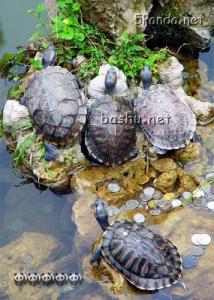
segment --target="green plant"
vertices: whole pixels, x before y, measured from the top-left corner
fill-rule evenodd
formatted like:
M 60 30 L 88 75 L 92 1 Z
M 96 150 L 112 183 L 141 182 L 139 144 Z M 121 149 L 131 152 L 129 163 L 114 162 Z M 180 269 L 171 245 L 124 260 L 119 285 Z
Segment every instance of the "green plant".
M 24 89 L 18 85 L 19 86 L 11 87 L 8 91 L 8 99 L 13 99 L 18 100 L 22 97 L 24 93 Z
M 33 68 L 37 70 L 41 70 L 43 66 L 42 67 L 42 63 L 41 60 L 36 59 L 32 58 L 34 59 L 30 59 L 30 63 Z
M 15 150 L 13 159 L 14 167 L 16 168 L 19 163 L 23 161 L 23 160 L 30 150 L 32 145 L 32 143 L 35 139 L 36 137 L 36 133 L 34 132 L 32 132 L 18 142 Z

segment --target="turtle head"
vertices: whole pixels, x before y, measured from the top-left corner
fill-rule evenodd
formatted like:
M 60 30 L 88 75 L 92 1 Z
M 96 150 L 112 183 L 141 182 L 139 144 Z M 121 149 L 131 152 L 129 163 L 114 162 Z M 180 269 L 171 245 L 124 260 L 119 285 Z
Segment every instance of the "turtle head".
M 50 45 L 45 52 L 42 58 L 42 62 L 44 67 L 45 68 L 49 66 L 51 66 L 55 64 L 57 59 L 56 47 L 54 45 Z
M 114 68 L 112 67 L 110 67 L 106 75 L 105 80 L 105 87 L 106 91 L 109 95 L 113 95 L 114 93 L 117 81 L 117 74 Z
M 152 83 L 152 73 L 148 65 L 144 65 L 144 68 L 141 70 L 140 77 L 141 80 L 144 88 L 146 90 L 148 90 L 150 86 Z
M 97 199 L 95 203 L 95 216 L 99 224 L 104 231 L 106 230 L 109 225 L 108 217 L 107 212 L 105 206 L 105 204 L 101 199 Z

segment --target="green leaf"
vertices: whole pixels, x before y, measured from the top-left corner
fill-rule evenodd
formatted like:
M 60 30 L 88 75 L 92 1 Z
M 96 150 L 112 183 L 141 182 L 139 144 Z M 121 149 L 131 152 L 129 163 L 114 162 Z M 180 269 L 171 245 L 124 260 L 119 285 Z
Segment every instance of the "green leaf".
M 36 59 L 30 59 L 30 62 L 33 67 L 33 68 L 38 70 L 42 69 L 43 66 L 41 61 Z
M 73 3 L 72 7 L 74 11 L 76 11 L 80 10 L 81 5 L 77 2 Z
M 41 31 L 39 31 L 35 32 L 29 39 L 29 42 L 32 42 L 39 38 L 41 35 Z
M 35 10 L 35 13 L 39 15 L 43 12 L 46 11 L 46 7 L 44 3 L 39 3 L 41 4 L 38 4 Z

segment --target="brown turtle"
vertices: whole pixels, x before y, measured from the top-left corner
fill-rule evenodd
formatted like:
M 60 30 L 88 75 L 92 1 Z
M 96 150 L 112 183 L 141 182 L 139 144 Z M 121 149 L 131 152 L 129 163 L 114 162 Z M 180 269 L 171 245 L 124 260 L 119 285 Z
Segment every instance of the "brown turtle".
M 148 66 L 145 66 L 141 73 L 141 78 L 144 88 L 141 95 L 134 102 L 134 110 L 138 117 L 144 133 L 153 146 L 155 151 L 160 154 L 164 154 L 168 150 L 179 149 L 185 147 L 192 139 L 198 142 L 198 138 L 195 134 L 196 128 L 196 119 L 194 114 L 191 110 L 188 105 L 183 102 L 176 95 L 168 86 L 159 84 L 155 85 L 151 85 L 152 81 L 152 74 Z
M 126 279 L 132 284 L 138 288 L 144 290 L 158 290 L 172 285 L 179 281 L 182 274 L 182 260 L 181 255 L 177 248 L 173 243 L 157 234 L 143 225 L 125 220 L 120 220 L 115 222 L 111 225 L 109 224 L 105 204 L 102 200 L 98 199 L 97 198 L 95 214 L 97 220 L 104 231 L 102 239 L 91 260 L 91 263 L 98 262 L 102 253 L 105 260 Z
M 105 88 L 106 86 L 105 94 L 101 97 L 96 99 L 91 105 L 88 115 L 85 133 L 85 145 L 89 155 L 94 160 L 105 165 L 114 166 L 118 165 L 132 157 L 136 156 L 137 152 L 133 150 L 135 142 L 135 134 L 134 113 L 131 104 L 121 96 L 114 96 L 115 88 L 117 80 L 116 72 L 112 66 L 108 71 L 105 80 Z

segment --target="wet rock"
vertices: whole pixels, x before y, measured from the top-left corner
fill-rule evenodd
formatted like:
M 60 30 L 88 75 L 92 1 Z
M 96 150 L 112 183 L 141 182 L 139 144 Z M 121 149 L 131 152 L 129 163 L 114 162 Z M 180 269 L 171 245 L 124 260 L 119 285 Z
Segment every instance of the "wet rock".
M 163 158 L 159 159 L 151 163 L 153 168 L 159 172 L 161 173 L 166 172 L 172 171 L 176 169 L 177 168 L 177 164 L 175 163 L 173 159 L 169 158 Z
M 16 125 L 25 121 L 30 121 L 30 117 L 28 109 L 24 106 L 20 104 L 19 103 L 18 101 L 14 100 L 7 100 L 3 111 L 3 124 L 5 128 L 13 126 L 15 127 Z
M 48 287 L 42 290 L 41 286 L 31 286 L 27 284 L 20 289 L 14 284 L 14 274 L 20 272 L 29 273 L 33 270 L 39 273 L 44 270 L 53 271 L 54 266 L 56 261 L 55 260 L 56 255 L 62 255 L 64 250 L 64 246 L 51 236 L 27 232 L 23 234 L 16 240 L 5 246 L 0 248 L 1 285 L 0 289 L 1 295 L 7 295 L 6 298 L 21 300 L 25 298 L 27 299 L 38 300 L 46 299 L 48 294 L 53 294 L 53 287 Z M 53 261 L 50 264 L 49 261 Z
M 172 192 L 174 188 L 174 186 L 178 176 L 176 171 L 174 170 L 172 171 L 170 171 L 162 173 L 154 182 L 154 186 L 159 190 L 164 193 Z
M 84 170 L 74 175 L 71 180 L 71 189 L 78 191 L 83 191 L 87 189 L 95 194 L 99 198 L 104 199 L 111 205 L 115 205 L 120 208 L 128 199 L 132 199 L 138 197 L 143 190 L 144 184 L 148 182 L 151 174 L 145 175 L 145 163 L 142 159 L 138 159 L 133 161 L 129 161 L 119 166 L 114 168 L 110 168 L 105 166 L 99 167 L 91 167 Z M 120 191 L 113 193 L 108 190 L 108 185 L 113 182 L 117 182 L 120 187 Z
M 198 184 L 196 183 L 195 178 L 185 173 L 183 169 L 179 168 L 178 167 L 177 172 L 179 180 L 179 185 L 178 192 L 181 193 L 188 191 L 188 192 L 192 192 L 196 189 Z
M 190 161 L 191 160 L 196 159 L 200 156 L 201 152 L 201 145 L 199 143 L 191 142 L 183 149 L 182 149 L 175 151 L 175 159 L 183 163 L 186 163 Z
M 140 0 L 134 2 L 129 0 L 126 1 L 118 0 L 112 5 L 106 0 L 99 1 L 95 0 L 85 1 L 87 0 L 80 0 L 81 6 L 83 13 L 84 18 L 99 28 L 103 31 L 110 35 L 118 37 L 124 32 L 134 33 L 139 32 L 143 32 L 145 28 L 146 24 L 143 19 L 147 17 L 152 7 L 152 1 L 148 1 Z M 139 17 L 137 21 L 137 16 Z

